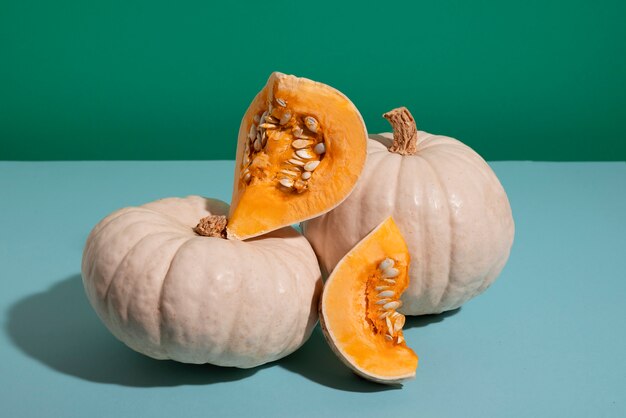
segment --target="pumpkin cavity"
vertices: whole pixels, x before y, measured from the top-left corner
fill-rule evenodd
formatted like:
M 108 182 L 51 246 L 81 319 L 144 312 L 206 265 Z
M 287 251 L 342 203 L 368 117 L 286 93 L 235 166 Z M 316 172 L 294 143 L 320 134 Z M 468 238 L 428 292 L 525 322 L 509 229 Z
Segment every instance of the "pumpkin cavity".
M 367 282 L 366 292 L 365 296 L 367 309 L 366 314 L 366 319 L 372 329 L 373 332 L 388 342 L 395 344 L 400 344 L 404 342 L 404 337 L 402 331 L 405 321 L 405 316 L 396 311 L 403 304 L 399 298 L 406 287 L 406 282 L 397 283 L 400 272 L 407 270 L 407 266 L 391 258 L 387 257 L 377 265 L 373 267 L 374 272 L 370 276 Z
M 314 116 L 300 113 L 290 107 L 288 101 L 278 97 L 268 97 L 269 105 L 256 113 L 249 121 L 248 135 L 241 160 L 240 175 L 241 188 L 245 189 L 248 185 L 265 182 L 272 183 L 283 193 L 303 193 L 307 191 L 309 182 L 314 177 L 314 172 L 322 161 L 326 152 L 326 147 L 323 128 Z

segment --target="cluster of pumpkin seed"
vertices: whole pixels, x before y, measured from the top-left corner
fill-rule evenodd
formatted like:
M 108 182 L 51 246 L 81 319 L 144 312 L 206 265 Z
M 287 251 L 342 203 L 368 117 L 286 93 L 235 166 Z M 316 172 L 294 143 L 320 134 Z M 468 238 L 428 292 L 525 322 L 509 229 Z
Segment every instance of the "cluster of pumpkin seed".
M 268 109 L 255 115 L 250 127 L 244 151 L 242 165 L 241 178 L 245 184 L 249 184 L 253 176 L 250 167 L 258 156 L 265 150 L 269 136 L 273 136 L 277 138 L 280 133 L 290 132 L 292 155 L 283 161 L 277 176 L 273 180 L 282 191 L 301 193 L 307 190 L 309 181 L 326 153 L 326 147 L 321 127 L 318 121 L 312 116 L 295 115 L 287 106 L 287 102 L 280 98 L 275 98 L 275 104 L 271 102 Z
M 402 330 L 405 323 L 405 316 L 396 311 L 402 304 L 393 288 L 396 286 L 396 278 L 399 274 L 399 270 L 395 266 L 395 261 L 390 258 L 385 258 L 378 266 L 378 277 L 375 283 L 374 289 L 376 293 L 374 305 L 377 306 L 380 313 L 377 319 L 385 321 L 384 331 L 385 339 L 391 342 L 395 341 L 398 345 L 404 341 Z

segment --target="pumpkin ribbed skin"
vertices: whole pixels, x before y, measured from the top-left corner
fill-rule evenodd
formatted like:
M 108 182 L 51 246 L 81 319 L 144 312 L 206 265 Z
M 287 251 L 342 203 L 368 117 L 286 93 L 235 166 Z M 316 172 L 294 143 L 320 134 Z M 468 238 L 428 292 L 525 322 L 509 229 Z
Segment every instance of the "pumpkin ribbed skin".
M 190 363 L 210 363 L 221 366 L 252 367 L 284 357 L 297 349 L 307 340 L 317 320 L 316 306 L 321 288 L 321 277 L 315 256 L 308 242 L 292 228 L 284 228 L 262 237 L 245 242 L 197 236 L 192 230 L 201 218 L 211 215 L 227 215 L 229 208 L 224 202 L 191 196 L 186 198 L 168 198 L 137 207 L 124 208 L 113 213 L 101 221 L 90 234 L 85 247 L 82 266 L 83 282 L 89 299 L 101 319 L 114 335 L 133 349 L 156 359 L 170 359 Z
M 303 224 L 304 233 L 311 243 L 324 269 L 329 273 L 345 254 L 384 219 L 390 215 L 394 218 L 407 243 L 411 254 L 410 283 L 402 298 L 404 304 L 400 312 L 411 315 L 432 314 L 454 309 L 485 290 L 497 277 L 507 261 L 514 237 L 514 224 L 508 198 L 498 179 L 485 161 L 473 150 L 456 139 L 419 131 L 416 154 L 404 156 L 389 152 L 393 134 L 372 135 L 368 142 L 368 157 L 365 169 L 354 191 L 341 205 L 324 215 Z

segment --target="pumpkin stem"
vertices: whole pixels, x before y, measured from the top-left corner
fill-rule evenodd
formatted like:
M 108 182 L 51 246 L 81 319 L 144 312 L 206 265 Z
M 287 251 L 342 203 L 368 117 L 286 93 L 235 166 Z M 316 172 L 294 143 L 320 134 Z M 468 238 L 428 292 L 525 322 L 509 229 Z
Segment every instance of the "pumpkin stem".
M 228 221 L 226 216 L 220 215 L 211 215 L 201 219 L 198 224 L 194 229 L 195 233 L 201 236 L 213 237 L 222 238 L 226 238 L 226 228 Z
M 398 107 L 382 115 L 383 117 L 389 121 L 392 126 L 394 139 L 393 143 L 389 149 L 389 151 L 403 155 L 414 155 L 417 151 L 417 143 L 418 133 L 415 121 L 408 109 L 405 107 Z

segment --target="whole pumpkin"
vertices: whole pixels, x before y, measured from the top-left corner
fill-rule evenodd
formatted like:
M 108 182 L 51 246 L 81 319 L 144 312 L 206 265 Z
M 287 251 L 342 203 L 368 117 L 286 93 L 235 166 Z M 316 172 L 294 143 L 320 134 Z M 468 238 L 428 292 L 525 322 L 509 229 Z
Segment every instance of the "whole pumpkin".
M 114 335 L 133 349 L 156 359 L 170 359 L 190 363 L 211 363 L 216 365 L 248 368 L 281 358 L 293 352 L 307 340 L 317 320 L 317 302 L 321 287 L 321 276 L 315 255 L 306 239 L 290 226 L 249 241 L 233 241 L 224 239 L 225 216 L 229 210 L 228 205 L 220 201 L 191 196 L 186 198 L 168 198 L 140 206 L 121 209 L 104 218 L 89 235 L 84 251 L 82 265 L 83 282 L 89 299 L 101 319 Z M 199 236 L 193 229 L 202 217 L 209 221 L 209 230 L 217 222 L 219 230 L 215 237 Z
M 485 290 L 497 277 L 508 259 L 514 236 L 514 223 L 508 198 L 501 184 L 489 166 L 476 152 L 456 139 L 417 131 L 413 118 L 406 108 L 398 108 L 384 115 L 392 123 L 394 134 L 386 133 L 370 136 L 366 166 L 353 192 L 341 205 L 324 215 L 303 223 L 304 234 L 311 243 L 324 269 L 329 273 L 349 250 L 387 217 L 392 215 L 406 241 L 411 255 L 410 285 L 403 295 L 401 312 L 411 315 L 432 314 L 454 309 Z

